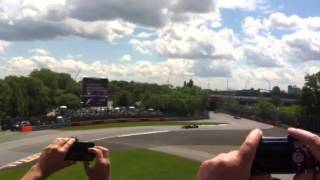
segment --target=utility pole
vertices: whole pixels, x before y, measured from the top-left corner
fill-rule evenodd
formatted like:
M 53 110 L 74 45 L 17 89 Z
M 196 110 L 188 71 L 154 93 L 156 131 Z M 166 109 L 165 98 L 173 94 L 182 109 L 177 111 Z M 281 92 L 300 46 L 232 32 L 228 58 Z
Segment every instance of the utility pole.
M 245 83 L 245 87 L 243 88 L 247 89 L 248 87 L 248 85 L 250 81 L 248 78 Z
M 271 91 L 271 81 L 269 80 L 265 80 L 268 84 L 268 90 Z
M 229 82 L 227 78 L 227 91 L 229 91 Z

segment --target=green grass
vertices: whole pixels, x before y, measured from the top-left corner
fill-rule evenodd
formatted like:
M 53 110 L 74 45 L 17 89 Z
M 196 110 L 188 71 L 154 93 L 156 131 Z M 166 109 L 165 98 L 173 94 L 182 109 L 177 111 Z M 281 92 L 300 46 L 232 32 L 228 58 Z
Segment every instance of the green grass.
M 171 126 L 176 125 L 181 126 L 191 124 L 195 123 L 194 122 L 186 121 L 150 121 L 148 122 L 121 122 L 117 123 L 101 124 L 93 125 L 75 126 L 66 127 L 59 129 L 62 130 L 85 130 L 96 129 L 109 128 L 128 127 L 147 126 L 162 126 L 167 125 Z M 217 125 L 222 123 L 216 123 L 204 122 L 200 122 L 202 123 L 197 123 L 195 124 L 202 125 Z
M 187 159 L 163 153 L 147 150 L 132 150 L 127 152 L 111 153 L 112 171 L 112 179 L 115 180 L 195 180 L 197 171 L 200 165 L 200 162 Z M 73 166 L 65 169 L 51 176 L 48 180 L 60 180 L 64 179 L 73 180 L 78 180 L 87 179 L 82 165 L 81 163 Z M 0 179 L 8 179 L 13 180 L 21 178 L 28 168 L 24 167 L 25 168 L 18 168 L 0 171 Z

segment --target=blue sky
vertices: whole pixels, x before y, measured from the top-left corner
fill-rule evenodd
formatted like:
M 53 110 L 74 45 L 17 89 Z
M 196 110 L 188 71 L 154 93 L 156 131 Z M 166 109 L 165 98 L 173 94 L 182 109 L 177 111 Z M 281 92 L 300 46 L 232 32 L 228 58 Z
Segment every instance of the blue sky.
M 92 76 L 157 83 L 169 83 L 180 86 L 185 79 L 193 78 L 198 86 L 208 87 L 208 81 L 211 89 L 225 89 L 225 81 L 229 82 L 232 89 L 243 89 L 245 82 L 251 82 L 248 88 L 268 88 L 268 81 L 274 86 L 279 86 L 285 90 L 288 85 L 294 85 L 303 86 L 305 74 L 320 71 L 320 13 L 316 7 L 320 7 L 320 2 L 315 0 L 296 1 L 290 0 L 241 0 L 237 1 L 227 0 L 203 0 L 197 3 L 192 0 L 159 1 L 141 0 L 93 0 L 89 6 L 84 0 L 49 0 L 40 2 L 35 0 L 3 0 L 0 4 L 0 48 L 0 78 L 9 75 L 28 75 L 33 69 L 42 68 L 49 68 L 55 71 L 73 73 L 81 69 L 81 77 Z

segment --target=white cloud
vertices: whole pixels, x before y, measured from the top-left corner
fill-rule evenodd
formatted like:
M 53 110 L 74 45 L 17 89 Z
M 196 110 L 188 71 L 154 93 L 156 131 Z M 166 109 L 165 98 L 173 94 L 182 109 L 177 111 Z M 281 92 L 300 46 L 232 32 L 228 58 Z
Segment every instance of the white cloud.
M 113 42 L 132 34 L 137 26 L 142 27 L 146 27 L 159 28 L 175 22 L 183 22 L 191 20 L 196 16 L 204 16 L 208 14 L 216 12 L 215 0 L 203 0 L 201 4 L 191 0 L 174 0 L 176 1 L 166 0 L 161 1 L 153 0 L 111 0 L 107 1 L 99 0 L 94 0 L 89 2 L 82 0 L 64 0 L 54 1 L 52 0 L 39 2 L 34 0 L 2 0 L 0 3 L 0 39 L 8 41 L 21 41 L 48 40 L 68 36 L 77 36 L 88 39 L 93 39 L 106 40 Z
M 104 39 L 109 41 L 110 42 L 114 42 L 127 36 L 133 33 L 134 31 L 135 25 L 125 22 L 119 20 L 107 21 L 106 21 L 85 22 L 81 21 L 72 19 L 69 19 L 65 21 L 65 25 L 70 26 L 71 30 L 70 35 L 74 34 L 87 39 Z
M 305 30 L 316 31 L 320 31 L 320 17 L 312 17 L 302 18 L 297 15 L 294 15 L 288 16 L 282 13 L 278 12 L 271 14 L 267 20 L 264 21 L 269 29 L 288 30 L 292 31 L 299 30 Z
M 294 64 L 310 61 L 320 61 L 320 29 L 316 28 L 320 22 L 315 20 L 320 18 L 316 17 L 302 18 L 296 15 L 288 16 L 281 13 L 273 13 L 268 18 L 260 19 L 256 19 L 252 17 L 246 17 L 242 26 L 245 35 L 243 46 L 245 60 L 250 64 L 263 67 L 275 67 L 279 66 L 288 67 Z M 279 30 L 284 32 L 279 36 L 273 35 L 273 30 Z
M 130 62 L 132 60 L 131 55 L 127 54 L 123 55 L 120 59 L 120 61 L 125 62 Z
M 213 77 L 217 78 L 218 77 L 222 77 L 231 78 L 232 76 L 232 66 L 230 62 L 228 61 L 214 61 L 206 60 L 202 60 L 200 61 L 196 61 L 192 69 L 194 73 L 195 76 L 200 77 L 204 77 L 208 78 L 209 77 Z
M 152 63 L 149 61 L 138 61 L 133 63 L 129 62 L 125 64 L 119 63 L 105 64 L 99 61 L 96 61 L 91 63 L 87 63 L 77 59 L 67 58 L 56 58 L 50 55 L 50 53 L 42 49 L 38 49 L 34 50 L 31 50 L 32 54 L 28 57 L 14 57 L 10 59 L 0 67 L 5 70 L 1 75 L 4 76 L 11 74 L 20 75 L 28 75 L 32 70 L 40 68 L 48 68 L 55 71 L 60 72 L 64 72 L 69 73 L 74 76 L 80 68 L 81 72 L 81 76 L 85 76 L 108 77 L 111 79 L 121 79 L 132 80 L 133 78 L 137 80 L 143 80 L 147 77 L 151 79 L 154 78 L 158 80 L 165 79 L 169 76 L 174 76 L 179 77 L 182 75 L 188 75 L 192 74 L 191 69 L 193 64 L 190 60 L 178 59 L 168 59 L 168 60 L 156 63 Z
M 47 51 L 43 49 L 38 49 L 40 48 L 36 49 L 32 49 L 27 52 L 31 53 L 36 56 L 48 56 L 50 53 Z
M 10 46 L 11 43 L 4 41 L 0 40 L 0 54 L 4 53 L 6 49 Z
M 151 37 L 155 35 L 155 33 L 142 32 L 138 34 L 133 37 L 139 38 L 146 39 Z
M 262 0 L 217 0 L 217 4 L 219 8 L 232 9 L 241 9 L 250 10 L 254 10 L 258 7 L 256 6 L 262 5 L 264 1 Z
M 317 32 L 305 30 L 300 30 L 291 34 L 285 35 L 283 37 L 283 41 L 287 44 L 290 49 L 290 59 L 295 62 L 316 61 L 320 61 L 320 31 Z
M 171 22 L 177 17 L 180 17 L 177 19 L 183 19 L 187 20 L 189 14 L 200 14 L 207 13 L 211 12 L 215 10 L 215 0 L 203 0 L 199 3 L 193 0 L 176 0 L 174 1 L 168 0 L 108 0 L 110 1 L 96 0 L 90 1 L 90 5 L 84 0 L 73 0 L 69 2 L 73 5 L 69 12 L 70 16 L 74 18 L 86 21 L 91 21 L 111 19 L 121 19 L 138 25 L 150 27 L 162 27 L 166 25 Z
M 279 86 L 283 89 L 286 89 L 288 85 L 297 85 L 302 88 L 304 81 L 304 77 L 306 73 L 306 72 L 298 68 L 266 68 L 262 67 L 256 68 L 245 67 L 241 67 L 234 70 L 234 79 L 232 79 L 236 82 L 240 82 L 238 88 L 244 88 L 244 86 L 243 86 L 245 82 L 249 82 L 247 89 L 248 88 L 260 88 L 269 89 L 269 85 L 271 85 L 271 89 L 274 86 Z
M 242 55 L 238 47 L 239 40 L 231 29 L 224 29 L 217 31 L 215 31 L 203 24 L 182 23 L 184 24 L 173 24 L 166 27 L 158 31 L 158 36 L 153 40 L 140 40 L 134 39 L 130 41 L 134 48 L 143 53 L 150 53 L 154 52 L 159 55 L 163 57 L 175 58 L 198 59 L 225 60 L 223 59 L 232 60 L 238 59 Z

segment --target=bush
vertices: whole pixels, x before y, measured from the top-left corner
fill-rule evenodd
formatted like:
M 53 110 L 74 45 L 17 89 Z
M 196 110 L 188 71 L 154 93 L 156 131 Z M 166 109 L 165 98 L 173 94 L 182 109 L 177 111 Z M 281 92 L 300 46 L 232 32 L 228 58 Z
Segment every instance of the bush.
M 257 116 L 263 119 L 268 120 L 277 120 L 279 116 L 278 110 L 277 110 L 276 106 L 264 99 L 260 99 L 258 103 L 257 102 L 256 107 L 257 113 L 256 111 Z
M 223 103 L 221 108 L 222 110 L 232 114 L 234 115 L 243 116 L 251 116 L 255 115 L 255 108 L 252 108 L 254 107 L 239 104 L 237 101 L 232 100 L 228 100 Z
M 294 105 L 293 106 L 281 107 L 279 109 L 279 120 L 285 124 L 286 124 L 294 126 L 298 126 L 298 120 L 302 113 L 302 108 L 300 106 Z

